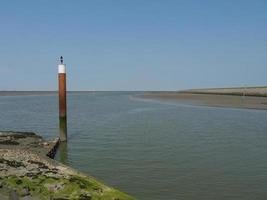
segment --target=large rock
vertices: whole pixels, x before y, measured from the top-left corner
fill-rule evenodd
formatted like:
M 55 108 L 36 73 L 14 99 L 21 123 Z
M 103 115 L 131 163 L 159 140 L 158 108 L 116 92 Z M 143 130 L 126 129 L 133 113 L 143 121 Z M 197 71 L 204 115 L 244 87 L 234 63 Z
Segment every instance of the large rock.
M 1 200 L 7 198 L 9 195 L 9 199 L 56 199 L 66 199 L 89 200 L 99 199 L 108 200 L 133 200 L 134 198 L 105 185 L 94 179 L 69 167 L 47 157 L 51 151 L 57 144 L 57 140 L 51 141 L 44 141 L 41 137 L 31 133 L 0 132 L 0 196 Z

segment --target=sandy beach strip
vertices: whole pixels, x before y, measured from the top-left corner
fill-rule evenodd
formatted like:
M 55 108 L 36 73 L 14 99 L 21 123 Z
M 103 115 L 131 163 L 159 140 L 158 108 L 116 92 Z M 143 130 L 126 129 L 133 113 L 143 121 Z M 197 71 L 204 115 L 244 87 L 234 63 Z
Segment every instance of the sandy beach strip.
M 146 99 L 150 99 L 168 101 L 174 103 L 181 103 L 185 104 L 196 105 L 216 107 L 224 107 L 239 108 L 252 109 L 267 110 L 267 97 L 260 96 L 243 96 L 224 94 L 208 94 L 194 93 L 187 91 L 185 92 L 148 92 L 144 93 L 141 97 Z
M 217 88 L 199 89 L 192 89 L 183 91 L 181 91 L 185 93 L 198 94 L 212 94 L 223 95 L 227 95 L 246 96 L 254 96 L 263 97 L 267 97 L 267 87 L 265 86 L 261 86 L 263 87 L 248 87 L 224 88 Z

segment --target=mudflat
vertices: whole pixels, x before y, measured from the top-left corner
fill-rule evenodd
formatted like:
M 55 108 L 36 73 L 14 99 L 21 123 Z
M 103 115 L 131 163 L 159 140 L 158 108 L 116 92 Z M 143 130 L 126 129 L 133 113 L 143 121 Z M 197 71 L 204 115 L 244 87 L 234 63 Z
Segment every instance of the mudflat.
M 225 93 L 227 94 L 218 94 L 219 90 L 213 90 L 213 92 L 217 94 L 208 93 L 208 91 L 203 91 L 206 93 L 200 93 L 198 89 L 198 92 L 194 93 L 193 91 L 173 92 L 148 92 L 144 93 L 141 97 L 147 99 L 162 100 L 166 101 L 186 104 L 206 106 L 219 107 L 243 108 L 250 109 L 254 109 L 267 110 L 267 97 L 263 96 L 247 96 Z
M 216 88 L 198 89 L 194 89 L 183 91 L 181 91 L 187 93 L 200 94 L 213 94 L 228 95 L 247 96 L 252 96 L 267 97 L 267 87 L 265 86 L 261 86 L 263 87 L 245 87 L 227 88 Z

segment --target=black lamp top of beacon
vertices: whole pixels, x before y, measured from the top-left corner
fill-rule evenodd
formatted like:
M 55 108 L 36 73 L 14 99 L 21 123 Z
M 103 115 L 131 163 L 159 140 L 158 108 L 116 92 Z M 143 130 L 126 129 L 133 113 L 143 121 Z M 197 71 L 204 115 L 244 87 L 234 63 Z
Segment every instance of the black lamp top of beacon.
M 60 59 L 61 64 L 63 64 L 63 56 L 61 56 Z

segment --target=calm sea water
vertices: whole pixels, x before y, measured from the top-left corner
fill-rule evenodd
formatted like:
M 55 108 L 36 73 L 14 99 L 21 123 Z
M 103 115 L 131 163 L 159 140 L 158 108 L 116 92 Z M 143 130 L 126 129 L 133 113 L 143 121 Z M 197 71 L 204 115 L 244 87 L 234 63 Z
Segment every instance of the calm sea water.
M 68 98 L 68 104 L 69 140 L 68 145 L 61 146 L 57 159 L 75 168 L 87 173 L 108 184 L 143 200 L 163 200 L 194 199 L 216 200 L 225 199 L 267 199 L 267 111 L 204 107 L 143 100 L 132 98 L 137 93 L 123 92 L 95 92 L 85 93 L 69 93 Z M 34 131 L 46 138 L 52 138 L 58 136 L 58 112 L 56 95 L 48 95 L 44 96 L 22 96 L 0 97 L 0 130 Z

